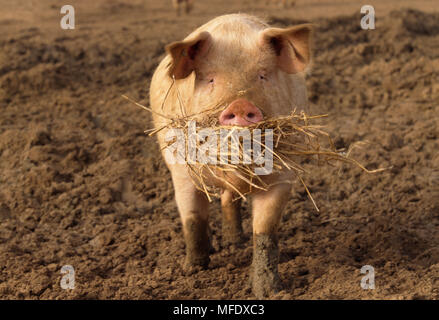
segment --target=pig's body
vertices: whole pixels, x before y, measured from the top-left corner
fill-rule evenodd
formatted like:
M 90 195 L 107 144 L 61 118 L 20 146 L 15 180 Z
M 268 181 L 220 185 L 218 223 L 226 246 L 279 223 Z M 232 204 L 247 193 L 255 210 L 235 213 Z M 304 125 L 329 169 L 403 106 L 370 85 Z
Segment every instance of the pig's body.
M 307 97 L 303 71 L 310 64 L 309 41 L 310 28 L 306 25 L 285 29 L 270 28 L 267 24 L 258 18 L 242 14 L 233 14 L 219 17 L 198 28 L 183 41 L 174 43 L 167 47 L 168 55 L 163 59 L 153 76 L 150 91 L 150 106 L 157 114 L 153 115 L 155 127 L 161 127 L 167 124 L 168 120 L 158 115 L 175 118 L 184 114 L 189 115 L 212 109 L 218 110 L 218 117 L 223 110 L 234 108 L 237 103 L 239 108 L 255 108 L 261 111 L 264 118 L 290 114 L 294 107 L 302 110 L 307 108 Z M 254 292 L 259 298 L 280 289 L 280 280 L 277 273 L 277 250 L 276 232 L 282 211 L 288 199 L 291 185 L 282 181 L 292 178 L 285 173 L 280 177 L 275 174 L 263 177 L 275 185 L 269 191 L 252 194 L 253 212 L 254 253 L 252 273 L 252 286 Z M 208 201 L 205 195 L 196 189 L 188 173 L 187 165 L 166 163 L 172 175 L 177 205 L 182 219 L 186 246 L 186 267 L 200 266 L 207 267 L 208 261 L 209 242 L 207 229 L 208 211 Z M 223 215 L 223 238 L 230 243 L 240 241 L 242 229 L 239 211 L 240 202 L 231 200 L 236 197 L 230 186 L 212 178 L 211 183 L 221 187 L 223 191 L 221 199 Z M 231 175 L 229 179 L 245 193 L 249 186 Z M 162 151 L 166 146 L 164 136 L 166 132 L 162 131 L 157 136 Z
M 264 88 L 253 84 L 254 79 L 246 79 L 248 70 L 244 69 L 255 69 L 271 64 L 269 57 L 259 56 L 260 52 L 255 47 L 260 32 L 268 27 L 263 21 L 251 16 L 240 14 L 219 17 L 202 26 L 190 34 L 186 39 L 190 39 L 201 32 L 209 32 L 219 43 L 216 48 L 212 47 L 210 55 L 206 57 L 206 61 L 216 61 L 215 65 L 209 62 L 209 67 L 216 70 L 220 70 L 224 78 L 218 81 L 226 82 L 227 90 L 218 90 L 216 95 L 209 94 L 208 99 L 200 99 L 199 104 L 194 102 L 194 90 L 195 72 L 183 79 L 177 80 L 174 86 L 172 86 L 173 81 L 169 74 L 169 68 L 172 58 L 169 54 L 162 60 L 153 77 L 151 85 L 151 107 L 156 112 L 172 118 L 183 116 L 182 111 L 187 115 L 195 114 L 214 107 L 213 103 L 226 105 L 239 97 L 244 97 L 258 105 L 265 105 L 264 113 L 266 117 L 290 114 L 294 106 L 298 111 L 307 109 L 307 100 L 304 74 L 287 74 L 279 69 L 274 76 L 276 85 Z M 156 127 L 161 127 L 167 123 L 167 119 L 154 114 L 154 122 Z M 239 179 L 234 179 L 235 184 L 242 193 L 246 193 L 248 186 Z M 225 189 L 231 188 L 220 181 L 211 178 L 211 183 Z M 163 149 L 166 145 L 164 141 L 165 130 L 158 134 L 160 145 Z M 261 177 L 273 183 L 274 177 Z M 266 100 L 266 96 L 270 96 L 270 104 Z M 247 92 L 242 95 L 243 90 Z

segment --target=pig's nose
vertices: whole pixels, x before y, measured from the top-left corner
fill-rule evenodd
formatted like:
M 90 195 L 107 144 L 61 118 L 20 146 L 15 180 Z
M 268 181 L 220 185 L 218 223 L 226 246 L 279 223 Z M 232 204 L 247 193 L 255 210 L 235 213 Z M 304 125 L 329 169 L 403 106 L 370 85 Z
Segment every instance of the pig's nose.
M 247 126 L 259 122 L 263 120 L 263 115 L 259 108 L 258 108 L 246 99 L 237 99 L 230 104 L 219 116 L 219 121 L 221 125 L 226 125 Z

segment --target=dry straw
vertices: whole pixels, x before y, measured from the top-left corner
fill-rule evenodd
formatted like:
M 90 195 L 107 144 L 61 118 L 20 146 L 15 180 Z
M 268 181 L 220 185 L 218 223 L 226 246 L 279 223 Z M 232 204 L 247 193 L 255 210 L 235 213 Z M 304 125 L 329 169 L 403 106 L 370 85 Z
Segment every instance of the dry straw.
M 361 146 L 365 142 L 359 142 L 352 145 L 347 152 L 336 149 L 329 134 L 322 130 L 323 126 L 315 124 L 316 120 L 328 115 L 308 116 L 304 112 L 298 113 L 294 111 L 289 115 L 268 119 L 245 128 L 250 130 L 261 129 L 262 141 L 265 141 L 264 134 L 270 128 L 273 133 L 273 151 L 261 142 L 262 152 L 270 152 L 273 160 L 273 173 L 287 171 L 293 172 L 303 185 L 309 197 L 318 212 L 319 210 L 311 194 L 302 177 L 307 172 L 302 164 L 312 158 L 316 160 L 316 165 L 332 165 L 336 162 L 346 162 L 354 165 L 369 173 L 381 172 L 386 169 L 368 170 L 356 160 L 349 157 L 353 148 Z M 241 198 L 246 199 L 247 194 L 256 190 L 267 190 L 271 185 L 266 183 L 262 178 L 255 173 L 255 164 L 244 164 L 241 160 L 239 164 L 227 163 L 223 164 L 218 161 L 216 165 L 201 163 L 187 164 L 190 175 L 196 187 L 201 191 L 205 193 L 209 200 L 220 195 L 219 190 L 208 183 L 213 177 L 217 179 L 234 191 Z M 167 119 L 168 123 L 162 127 L 145 131 L 151 136 L 165 129 L 180 129 L 188 138 L 188 122 L 199 118 L 199 114 L 172 118 L 159 114 L 127 97 L 123 97 L 146 110 L 159 115 Z M 228 129 L 232 138 L 233 132 L 244 129 L 240 127 L 220 126 L 212 122 L 201 123 L 197 121 L 197 130 L 207 127 L 215 132 L 219 138 L 221 129 Z M 238 148 L 227 148 L 225 156 L 229 158 L 237 155 L 242 161 L 244 151 L 242 140 L 234 140 Z M 249 186 L 248 191 L 244 193 L 226 177 L 231 173 Z M 205 119 L 216 119 L 217 117 L 209 117 L 209 113 L 217 115 L 217 110 L 209 110 L 208 112 L 204 111 Z M 218 158 L 225 154 L 223 150 L 218 149 Z M 292 181 L 281 181 L 290 183 Z

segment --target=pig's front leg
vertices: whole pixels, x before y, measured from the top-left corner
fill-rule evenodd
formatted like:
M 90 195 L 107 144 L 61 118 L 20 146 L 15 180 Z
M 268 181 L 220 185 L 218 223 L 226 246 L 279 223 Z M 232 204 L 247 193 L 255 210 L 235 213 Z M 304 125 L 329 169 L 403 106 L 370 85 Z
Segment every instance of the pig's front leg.
M 222 233 L 223 241 L 224 245 L 241 243 L 243 240 L 243 235 L 241 213 L 241 199 L 232 200 L 237 197 L 232 191 L 228 190 L 224 190 L 221 195 L 222 221 Z
M 254 195 L 252 208 L 253 214 L 253 259 L 251 273 L 251 283 L 253 292 L 259 299 L 282 290 L 282 284 L 278 272 L 279 253 L 277 237 L 277 231 L 282 212 L 288 200 L 290 193 L 291 185 L 287 184 L 280 184 L 273 187 L 268 191 L 259 193 Z
M 171 169 L 176 201 L 179 212 L 182 220 L 184 237 L 186 246 L 186 257 L 184 266 L 187 271 L 199 266 L 206 269 L 210 261 L 209 256 L 210 242 L 208 232 L 208 209 L 209 205 L 207 197 L 201 192 L 197 190 L 188 174 L 186 166 L 179 166 Z

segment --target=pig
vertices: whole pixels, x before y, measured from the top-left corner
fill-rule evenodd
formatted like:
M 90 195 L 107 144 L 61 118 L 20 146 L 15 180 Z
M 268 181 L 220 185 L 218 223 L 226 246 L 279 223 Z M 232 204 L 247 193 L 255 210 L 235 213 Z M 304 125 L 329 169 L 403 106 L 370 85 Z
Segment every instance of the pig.
M 183 40 L 166 45 L 166 54 L 154 73 L 150 85 L 150 102 L 155 128 L 165 126 L 168 122 L 167 117 L 174 118 L 185 114 L 200 117 L 213 117 L 219 124 L 244 127 L 267 118 L 290 114 L 294 108 L 307 111 L 308 105 L 305 78 L 311 63 L 312 24 L 305 24 L 282 28 L 271 27 L 261 19 L 247 14 L 231 14 L 218 17 L 198 28 Z M 266 191 L 253 191 L 249 197 L 252 205 L 253 257 L 250 275 L 250 281 L 253 293 L 259 298 L 267 297 L 281 290 L 282 283 L 278 273 L 279 254 L 277 232 L 283 210 L 290 196 L 293 172 L 275 172 L 262 178 L 273 186 Z M 171 173 L 177 207 L 182 221 L 186 255 L 183 268 L 193 271 L 208 267 L 210 247 L 208 220 L 209 201 L 205 194 L 197 189 L 189 174 L 187 164 L 171 163 L 164 158 Z M 209 183 L 221 189 L 222 229 L 224 245 L 238 244 L 243 241 L 240 211 L 241 204 L 234 189 L 219 179 L 211 178 Z M 231 174 L 226 178 L 236 182 L 237 189 L 246 193 L 250 187 Z M 158 132 L 158 142 L 163 153 L 167 146 L 165 129 Z M 213 114 L 201 111 L 209 110 L 214 106 L 218 107 L 218 112 Z
M 173 6 L 176 11 L 177 15 L 180 15 L 181 9 L 181 7 L 185 6 L 184 7 L 185 13 L 188 14 L 193 8 L 194 0 L 172 0 Z
M 287 8 L 289 6 L 293 7 L 296 3 L 296 1 L 294 0 L 267 0 L 266 3 L 268 5 L 272 4 L 276 4 L 285 8 Z

